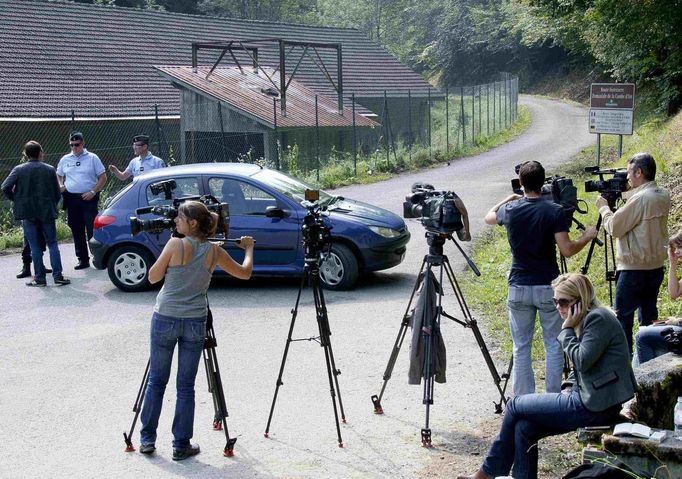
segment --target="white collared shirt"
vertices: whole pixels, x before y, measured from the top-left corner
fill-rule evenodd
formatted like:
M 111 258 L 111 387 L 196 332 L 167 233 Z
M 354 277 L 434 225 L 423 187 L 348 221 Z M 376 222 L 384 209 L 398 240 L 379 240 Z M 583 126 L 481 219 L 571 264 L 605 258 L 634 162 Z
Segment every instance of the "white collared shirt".
M 64 184 L 68 192 L 72 193 L 81 194 L 93 190 L 97 182 L 100 175 L 105 172 L 105 168 L 98 156 L 84 148 L 81 154 L 77 155 L 70 153 L 63 156 L 60 160 L 57 167 L 57 174 L 64 178 Z

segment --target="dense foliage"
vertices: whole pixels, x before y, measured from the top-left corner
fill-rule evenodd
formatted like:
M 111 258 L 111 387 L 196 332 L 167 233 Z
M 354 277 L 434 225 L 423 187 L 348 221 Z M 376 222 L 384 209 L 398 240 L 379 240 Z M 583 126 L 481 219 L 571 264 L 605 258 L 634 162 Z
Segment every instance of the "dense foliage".
M 590 72 L 592 77 L 604 80 L 630 81 L 650 88 L 657 94 L 660 109 L 672 114 L 682 106 L 682 37 L 677 30 L 682 23 L 682 0 L 657 1 L 653 0 L 626 1 L 618 0 L 75 0 L 82 2 L 242 18 L 340 26 L 358 28 L 416 70 L 431 76 L 444 87 L 490 81 L 502 70 L 519 75 L 523 85 L 540 81 L 547 75 L 561 75 L 576 68 Z

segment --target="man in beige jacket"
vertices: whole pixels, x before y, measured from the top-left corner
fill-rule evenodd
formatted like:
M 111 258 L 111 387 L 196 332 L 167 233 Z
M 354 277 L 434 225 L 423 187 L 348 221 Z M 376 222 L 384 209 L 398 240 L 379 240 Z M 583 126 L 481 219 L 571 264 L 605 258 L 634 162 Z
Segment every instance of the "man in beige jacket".
M 651 324 L 658 319 L 657 298 L 664 275 L 664 264 L 667 256 L 667 220 L 670 207 L 670 196 L 667 190 L 658 186 L 655 181 L 656 165 L 654 158 L 649 153 L 637 153 L 628 162 L 628 179 L 632 189 L 628 192 L 625 204 L 615 212 L 611 210 L 606 199 L 600 196 L 596 203 L 603 221 L 603 227 L 616 241 L 616 289 L 614 309 L 627 337 L 629 348 L 632 355 L 632 333 L 635 309 L 637 310 L 639 324 L 644 326 Z

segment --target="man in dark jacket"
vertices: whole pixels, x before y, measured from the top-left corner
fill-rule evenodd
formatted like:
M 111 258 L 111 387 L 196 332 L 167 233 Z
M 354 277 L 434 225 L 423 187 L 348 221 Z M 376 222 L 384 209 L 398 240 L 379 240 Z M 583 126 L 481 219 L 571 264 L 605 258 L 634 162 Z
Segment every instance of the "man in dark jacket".
M 55 220 L 58 214 L 57 205 L 60 198 L 60 189 L 55 168 L 42 162 L 44 155 L 41 145 L 33 140 L 25 144 L 24 153 L 28 161 L 14 168 L 1 186 L 2 191 L 13 203 L 14 218 L 22 221 L 25 239 L 29 242 L 35 275 L 32 281 L 28 282 L 26 286 L 41 287 L 46 286 L 46 275 L 40 244 L 39 235 L 43 234 L 49 251 L 54 281 L 56 285 L 70 284 L 70 280 L 63 276 L 61 260 L 57 242 Z

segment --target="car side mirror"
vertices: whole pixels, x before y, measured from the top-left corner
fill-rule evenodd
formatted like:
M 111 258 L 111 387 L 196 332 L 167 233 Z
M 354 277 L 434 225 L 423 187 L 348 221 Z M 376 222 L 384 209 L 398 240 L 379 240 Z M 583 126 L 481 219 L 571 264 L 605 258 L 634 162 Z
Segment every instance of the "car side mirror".
M 269 218 L 283 218 L 286 216 L 286 212 L 282 209 L 278 207 L 274 206 L 268 206 L 265 211 L 265 216 Z

